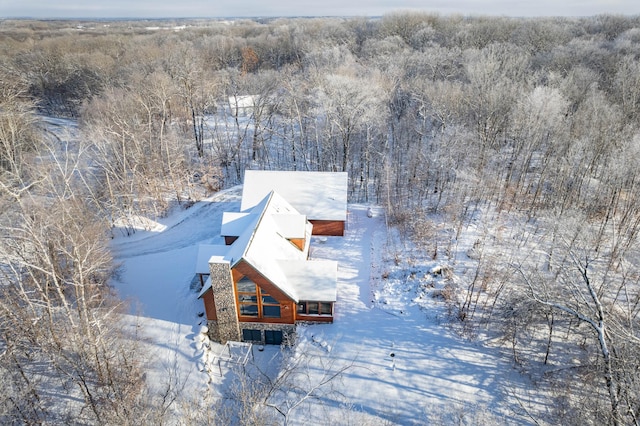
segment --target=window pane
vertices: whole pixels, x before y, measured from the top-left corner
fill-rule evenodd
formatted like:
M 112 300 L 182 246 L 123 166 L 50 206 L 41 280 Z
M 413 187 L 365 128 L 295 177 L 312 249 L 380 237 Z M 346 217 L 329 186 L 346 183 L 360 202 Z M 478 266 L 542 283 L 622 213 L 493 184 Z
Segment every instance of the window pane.
M 311 314 L 318 314 L 319 312 L 318 302 L 309 302 L 307 303 L 308 309 L 308 313 Z
M 239 301 L 242 302 L 253 303 L 257 303 L 257 297 L 256 295 L 244 294 L 239 294 L 238 297 Z
M 265 343 L 268 344 L 277 344 L 277 345 L 281 344 L 283 339 L 283 335 L 282 331 L 276 330 L 265 330 Z
M 251 305 L 247 304 L 245 305 L 241 305 L 240 307 L 240 311 L 241 315 L 246 316 L 258 316 L 258 306 L 256 305 L 251 304 Z
M 255 283 L 248 279 L 249 278 L 243 277 L 237 284 L 237 290 L 240 292 L 252 293 L 256 293 L 256 287 Z
M 280 318 L 280 306 L 270 306 L 267 305 L 263 306 L 263 316 L 266 317 L 276 318 Z
M 261 331 L 259 330 L 245 329 L 242 330 L 243 336 L 243 341 L 261 341 L 262 337 L 261 336 Z
M 268 295 L 264 295 L 264 293 L 262 297 L 262 302 L 266 304 L 279 304 L 279 302 L 275 299 L 272 297 Z
M 320 313 L 326 315 L 331 315 L 332 313 L 332 304 L 330 303 L 320 303 Z
M 297 306 L 297 313 L 302 313 L 302 314 L 306 313 L 306 302 L 300 302 Z

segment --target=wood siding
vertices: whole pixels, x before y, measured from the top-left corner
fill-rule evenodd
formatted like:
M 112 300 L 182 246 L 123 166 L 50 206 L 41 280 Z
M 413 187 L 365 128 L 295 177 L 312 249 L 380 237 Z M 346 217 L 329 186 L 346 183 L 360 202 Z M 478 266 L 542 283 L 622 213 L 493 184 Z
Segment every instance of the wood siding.
M 289 241 L 293 244 L 300 250 L 304 250 L 305 243 L 305 239 L 303 238 L 299 238 L 297 239 L 290 239 Z
M 333 316 L 327 315 L 315 315 L 297 314 L 296 317 L 296 321 L 303 321 L 319 323 L 332 323 L 333 321 Z
M 242 316 L 240 315 L 239 304 L 237 314 L 241 322 L 274 323 L 293 324 L 295 321 L 295 311 L 296 307 L 295 302 L 250 265 L 243 260 L 238 263 L 233 269 L 233 275 L 234 283 L 238 281 L 245 276 L 258 285 L 263 290 L 280 303 L 280 318 L 261 318 Z M 233 287 L 237 298 L 237 287 Z
M 208 290 L 202 295 L 202 299 L 204 303 L 206 317 L 208 321 L 209 320 L 216 321 L 217 319 L 214 296 L 212 290 Z
M 345 222 L 343 221 L 312 220 L 309 221 L 313 224 L 313 228 L 312 235 L 331 236 L 343 236 L 345 228 Z

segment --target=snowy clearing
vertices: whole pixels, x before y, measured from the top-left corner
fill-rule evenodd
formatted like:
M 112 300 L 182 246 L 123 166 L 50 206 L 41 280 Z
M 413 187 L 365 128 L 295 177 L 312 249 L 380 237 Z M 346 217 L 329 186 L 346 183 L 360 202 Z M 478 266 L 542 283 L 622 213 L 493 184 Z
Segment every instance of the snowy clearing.
M 482 415 L 508 423 L 526 423 L 526 418 L 520 416 L 511 395 L 526 392 L 527 385 L 498 352 L 487 345 L 462 339 L 437 322 L 444 309 L 429 293 L 419 293 L 396 273 L 381 275 L 383 270 L 402 268 L 386 249 L 389 240 L 381 210 L 365 205 L 350 205 L 346 237 L 313 238 L 310 257 L 338 261 L 338 299 L 334 323 L 326 325 L 302 325 L 298 327 L 299 339 L 295 347 L 284 352 L 294 357 L 305 356 L 311 360 L 307 367 L 310 381 L 321 380 L 329 365 L 334 370 L 344 369 L 332 385 L 334 391 L 321 401 L 311 400 L 294 412 L 289 422 L 325 424 L 348 409 L 357 420 L 343 418 L 344 423 L 364 421 L 415 424 L 442 422 Z M 225 349 L 220 345 L 209 342 L 201 331 L 204 323 L 202 304 L 191 287 L 198 243 L 221 243 L 220 226 L 222 211 L 238 211 L 240 200 L 240 187 L 224 191 L 160 221 L 153 231 L 139 231 L 131 237 L 117 237 L 112 244 L 114 255 L 123 268 L 112 283 L 122 298 L 132 301 L 134 306 L 130 321 L 147 339 L 151 355 L 148 376 L 160 392 L 169 382 L 186 395 L 197 395 L 209 386 L 215 394 L 221 394 L 230 370 L 212 364 L 214 354 Z M 279 347 L 266 347 L 261 351 L 254 350 L 251 361 L 267 367 L 279 353 Z M 435 263 L 421 266 L 420 273 L 433 282 L 439 280 L 428 272 L 439 265 Z

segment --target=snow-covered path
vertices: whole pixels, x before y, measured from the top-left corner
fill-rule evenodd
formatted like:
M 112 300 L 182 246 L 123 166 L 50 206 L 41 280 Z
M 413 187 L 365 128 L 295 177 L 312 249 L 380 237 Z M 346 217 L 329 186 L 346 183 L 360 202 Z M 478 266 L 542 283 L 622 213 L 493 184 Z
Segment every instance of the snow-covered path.
M 502 392 L 501 380 L 511 371 L 510 366 L 504 365 L 497 354 L 452 335 L 411 302 L 411 298 L 395 294 L 393 310 L 374 307 L 370 285 L 372 281 L 371 270 L 375 273 L 381 261 L 382 250 L 387 241 L 382 216 L 367 217 L 367 209 L 363 206 L 350 206 L 348 232 L 344 238 L 330 238 L 324 243 L 315 246 L 314 257 L 337 260 L 339 264 L 339 283 L 335 322 L 331 325 L 317 325 L 304 327 L 297 350 L 301 352 L 313 353 L 316 358 L 329 357 L 335 362 L 352 366 L 343 374 L 340 400 L 324 401 L 319 422 L 332 407 L 339 411 L 343 401 L 350 401 L 355 411 L 398 424 L 421 424 L 436 419 L 445 411 L 444 417 L 461 410 L 480 407 L 502 417 L 510 414 L 504 410 L 505 397 Z M 322 372 L 319 362 L 316 372 L 320 378 Z
M 196 203 L 190 208 L 179 212 L 161 221 L 150 231 L 139 231 L 128 237 L 120 237 L 115 239 L 112 244 L 112 248 L 117 259 L 126 259 L 138 256 L 166 252 L 182 248 L 197 248 L 198 244 L 207 242 L 224 244 L 220 234 L 220 229 L 222 213 L 226 211 L 238 211 L 240 204 L 240 198 L 241 187 L 235 187 L 228 190 L 220 192 L 209 198 Z
M 189 209 L 181 211 L 169 217 L 150 231 L 139 231 L 129 237 L 116 238 L 111 245 L 116 261 L 121 265 L 120 272 L 115 284 L 121 298 L 131 301 L 134 307 L 134 313 L 145 317 L 176 322 L 192 322 L 194 295 L 190 288 L 190 283 L 193 277 L 198 245 L 202 243 L 223 243 L 220 234 L 221 217 L 224 211 L 233 211 L 239 209 L 240 188 L 233 188 L 198 203 Z M 202 310 L 198 303 L 198 309 Z

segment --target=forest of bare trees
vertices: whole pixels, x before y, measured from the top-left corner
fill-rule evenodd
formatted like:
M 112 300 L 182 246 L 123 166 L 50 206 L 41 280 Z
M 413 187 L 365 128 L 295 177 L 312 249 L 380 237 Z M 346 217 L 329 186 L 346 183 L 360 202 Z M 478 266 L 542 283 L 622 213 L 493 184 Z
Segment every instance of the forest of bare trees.
M 451 323 L 469 336 L 490 330 L 520 371 L 546 390 L 556 408 L 533 423 L 640 425 L 640 114 L 640 18 L 619 16 L 525 19 L 394 13 L 378 19 L 349 18 L 161 22 L 125 21 L 0 21 L 0 384 L 0 422 L 7 424 L 84 423 L 108 424 L 161 423 L 167 397 L 148 395 L 135 336 L 123 336 L 116 319 L 123 308 L 109 288 L 109 279 L 117 270 L 107 247 L 116 224 L 128 224 L 137 215 L 160 217 L 176 204 L 186 207 L 206 195 L 241 182 L 245 168 L 349 172 L 349 200 L 382 204 L 390 221 L 430 257 L 456 268 L 451 246 L 469 223 L 484 227 L 471 255 L 478 263 L 466 280 L 451 281 Z M 48 128 L 45 118 L 65 118 L 77 123 L 78 143 L 71 144 Z M 250 116 L 241 118 L 229 108 L 229 98 L 251 96 Z M 51 385 L 68 389 L 73 398 L 63 400 L 46 391 Z

